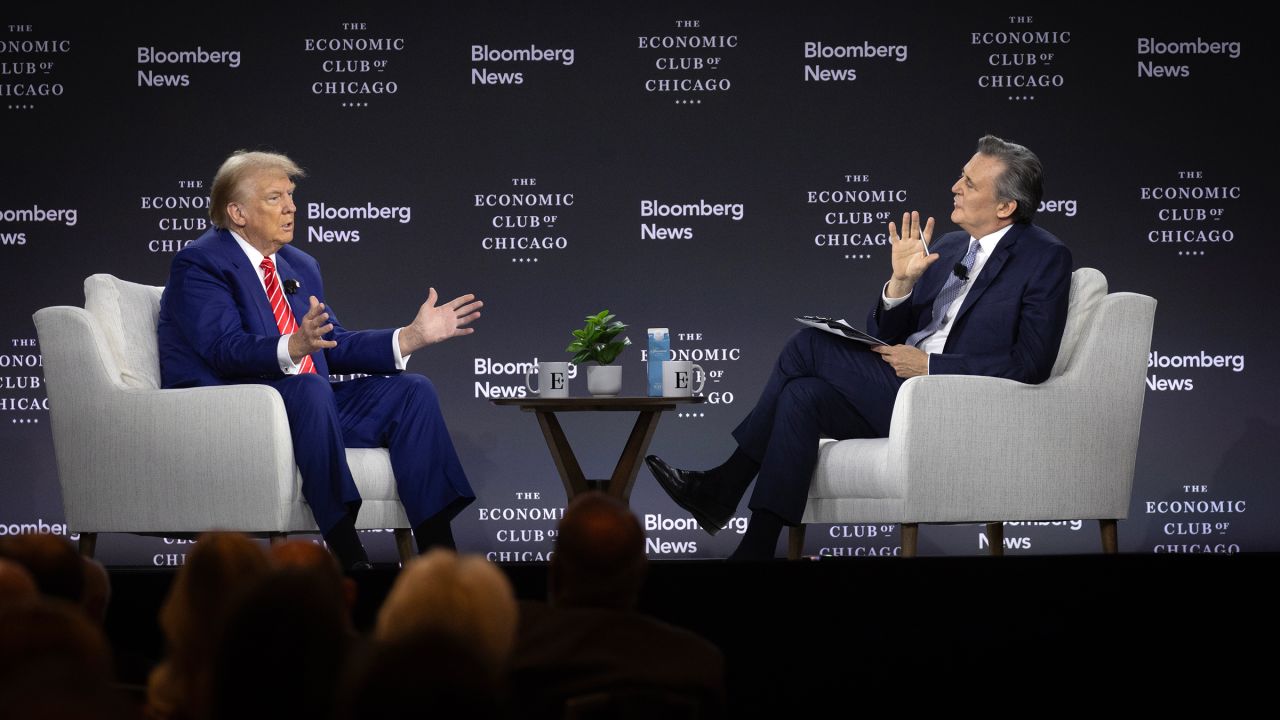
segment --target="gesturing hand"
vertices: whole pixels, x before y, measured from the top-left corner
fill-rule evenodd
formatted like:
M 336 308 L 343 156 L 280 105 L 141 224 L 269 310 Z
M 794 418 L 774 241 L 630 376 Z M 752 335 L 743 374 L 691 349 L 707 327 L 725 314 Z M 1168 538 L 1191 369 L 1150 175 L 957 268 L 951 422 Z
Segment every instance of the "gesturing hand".
M 915 283 L 928 267 L 940 257 L 937 253 L 926 253 L 922 244 L 927 245 L 931 240 L 935 221 L 931 216 L 921 229 L 918 210 L 903 214 L 901 237 L 893 221 L 889 223 L 889 231 L 892 248 L 892 276 L 888 284 L 887 293 L 890 298 L 902 297 L 911 291 Z
M 483 302 L 476 300 L 474 294 L 467 294 L 436 306 L 438 297 L 435 289 L 430 287 L 428 297 L 419 310 L 412 323 L 401 330 L 399 339 L 402 355 L 408 355 L 423 347 L 474 332 L 468 325 L 479 317 Z
M 337 343 L 322 337 L 333 329 L 333 325 L 328 322 L 329 317 L 328 313 L 324 311 L 325 307 L 315 296 L 309 296 L 310 308 L 295 331 L 290 336 L 288 343 L 288 351 L 294 363 L 300 363 L 303 358 L 318 350 L 336 347 Z

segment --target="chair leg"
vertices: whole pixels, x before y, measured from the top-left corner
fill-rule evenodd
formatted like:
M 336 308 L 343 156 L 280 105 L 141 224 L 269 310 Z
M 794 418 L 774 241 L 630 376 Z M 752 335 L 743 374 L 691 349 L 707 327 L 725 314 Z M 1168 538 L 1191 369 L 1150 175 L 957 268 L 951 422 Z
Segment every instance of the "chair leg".
M 1106 554 L 1116 554 L 1118 551 L 1118 535 L 1117 520 L 1113 519 L 1100 519 L 1099 521 L 1103 551 Z
M 96 550 L 97 533 L 81 532 L 79 534 L 78 549 L 80 554 L 87 558 L 93 558 Z
M 1003 556 L 1004 552 L 1004 543 L 1003 522 L 990 522 L 986 524 L 986 533 L 991 555 L 996 557 Z
M 787 556 L 788 560 L 797 560 L 801 559 L 804 545 L 805 533 L 805 524 L 796 526 L 788 527 L 788 547 Z
M 915 557 L 917 552 L 918 528 L 918 523 L 902 523 L 900 527 L 902 554 L 905 557 Z
M 399 528 L 393 530 L 397 549 L 401 564 L 403 566 L 409 563 L 415 555 L 415 551 L 412 534 L 409 529 Z
M 286 542 L 288 534 L 280 532 L 269 532 L 267 535 L 269 544 L 273 546 Z

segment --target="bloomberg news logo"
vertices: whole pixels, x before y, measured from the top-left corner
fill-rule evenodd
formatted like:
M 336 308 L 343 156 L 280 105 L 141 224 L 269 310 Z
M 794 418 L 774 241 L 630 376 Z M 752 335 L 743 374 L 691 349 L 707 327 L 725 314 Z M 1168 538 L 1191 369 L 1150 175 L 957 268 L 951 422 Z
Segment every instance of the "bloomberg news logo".
M 552 63 L 568 67 L 574 64 L 576 52 L 574 48 L 540 48 L 535 44 L 531 44 L 527 47 L 507 48 L 498 48 L 483 44 L 473 44 L 470 49 L 470 62 L 480 64 L 471 70 L 471 85 L 521 85 L 525 84 L 528 64 Z M 520 63 L 521 71 L 515 72 L 508 71 L 496 72 L 489 68 L 498 63 Z
M 168 50 L 147 46 L 139 46 L 137 50 L 137 64 L 143 68 L 137 71 L 137 86 L 150 88 L 177 87 L 185 88 L 191 86 L 191 75 L 187 72 L 161 72 L 172 66 L 206 65 L 223 66 L 234 69 L 240 68 L 241 54 L 239 50 L 207 50 L 200 46 L 193 49 Z M 159 65 L 160 69 L 151 69 Z
M 1146 379 L 1148 390 L 1155 391 L 1191 391 L 1195 389 L 1195 378 L 1187 375 L 1192 371 L 1207 370 L 1218 370 L 1236 373 L 1243 373 L 1245 369 L 1245 356 L 1241 354 L 1210 354 L 1204 350 L 1187 354 L 1170 354 L 1154 348 L 1148 355 L 1148 367 L 1151 372 Z
M 476 357 L 474 361 L 474 375 L 481 379 L 476 380 L 474 384 L 475 398 L 524 398 L 530 394 L 527 380 L 539 371 L 539 360 L 536 356 L 530 361 L 502 361 L 487 357 Z M 570 382 L 578 376 L 579 372 L 577 365 L 569 364 L 567 375 Z M 491 378 L 495 378 L 500 382 L 494 382 Z
M 703 198 L 693 202 L 676 202 L 668 203 L 650 199 L 640 201 L 640 217 L 645 218 L 727 218 L 735 222 L 741 221 L 745 215 L 745 205 L 740 202 L 709 202 Z M 694 240 L 694 227 L 689 226 L 677 227 L 661 226 L 654 222 L 642 223 L 640 230 L 640 239 L 675 240 Z
M 697 521 L 692 516 L 670 516 L 659 513 L 645 513 L 643 517 L 643 526 L 646 535 L 645 542 L 646 553 L 651 556 L 682 555 L 693 555 L 699 552 L 698 538 L 705 536 Z M 748 518 L 744 516 L 734 516 L 729 519 L 721 530 L 731 530 L 739 535 L 745 534 L 748 524 Z M 675 536 L 659 533 L 673 533 L 680 533 Z
M 21 225 L 31 225 L 43 223 L 61 224 L 67 227 L 74 227 L 78 221 L 78 210 L 74 208 L 43 208 L 37 204 L 30 207 L 0 209 L 0 223 L 11 223 Z M 0 246 L 19 246 L 26 245 L 30 239 L 26 230 L 11 229 L 0 227 Z
M 79 534 L 68 534 L 68 526 L 64 523 L 50 523 L 41 518 L 35 520 L 15 523 L 0 523 L 0 536 L 13 536 L 31 534 L 50 534 L 62 536 L 74 540 L 79 539 Z
M 399 206 L 378 206 L 371 202 L 349 206 L 333 205 L 323 202 L 308 202 L 305 206 L 305 218 L 314 221 L 369 221 L 388 220 L 407 225 L 412 221 L 412 207 L 407 205 Z M 315 224 L 308 227 L 307 236 L 307 243 L 359 243 L 362 239 L 361 230 L 344 224 L 339 226 Z

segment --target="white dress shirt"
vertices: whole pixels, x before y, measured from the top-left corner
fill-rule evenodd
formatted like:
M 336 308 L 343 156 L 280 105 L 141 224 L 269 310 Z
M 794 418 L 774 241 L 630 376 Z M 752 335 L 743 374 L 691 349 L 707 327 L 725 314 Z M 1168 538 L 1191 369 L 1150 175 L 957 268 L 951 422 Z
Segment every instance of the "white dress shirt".
M 279 268 L 274 255 L 265 256 L 250 244 L 239 234 L 232 230 L 229 231 L 249 260 L 257 275 L 265 293 L 269 298 L 270 294 L 266 286 L 265 274 L 261 266 L 262 260 L 268 256 L 277 267 L 277 282 L 281 282 L 279 275 Z M 288 350 L 290 335 L 281 335 L 277 348 L 277 359 L 282 373 L 290 375 L 297 374 L 301 368 L 300 364 L 294 362 Z M 408 360 L 411 356 L 401 356 L 398 340 L 400 329 L 396 329 L 392 337 L 392 349 L 397 369 L 404 370 Z
M 918 342 L 916 347 L 931 355 L 943 351 L 953 320 L 987 261 L 1000 241 L 1013 225 L 1008 225 L 978 239 L 979 246 L 973 265 L 968 274 L 968 280 L 963 283 L 960 294 L 948 307 L 938 330 Z M 911 292 L 900 298 L 890 298 L 885 294 L 887 283 L 882 290 L 882 308 L 887 310 L 897 306 L 911 297 Z M 974 240 L 971 235 L 970 244 Z

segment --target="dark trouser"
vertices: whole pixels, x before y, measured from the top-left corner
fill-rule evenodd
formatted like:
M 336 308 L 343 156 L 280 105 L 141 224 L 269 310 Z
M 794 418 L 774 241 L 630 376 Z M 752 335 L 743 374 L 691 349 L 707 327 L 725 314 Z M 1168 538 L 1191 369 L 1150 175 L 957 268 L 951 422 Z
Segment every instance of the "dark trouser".
M 412 527 L 442 512 L 450 519 L 475 498 L 462 468 L 441 413 L 435 388 L 426 377 L 414 374 L 369 377 L 333 384 L 320 375 L 310 374 L 289 377 L 270 383 L 282 396 L 289 421 L 295 459 L 303 480 L 302 492 L 322 532 L 327 532 L 349 511 L 354 517 L 361 500 L 346 460 L 346 448 L 388 447 L 400 499 Z
M 784 347 L 760 397 L 752 411 L 733 432 L 741 450 L 761 465 L 749 505 L 750 509 L 771 511 L 793 526 L 800 523 L 817 458 L 819 438 L 823 436 L 837 439 L 887 437 L 896 393 L 904 380 L 896 376 L 891 366 L 864 345 L 813 329 L 805 329 L 795 334 Z

